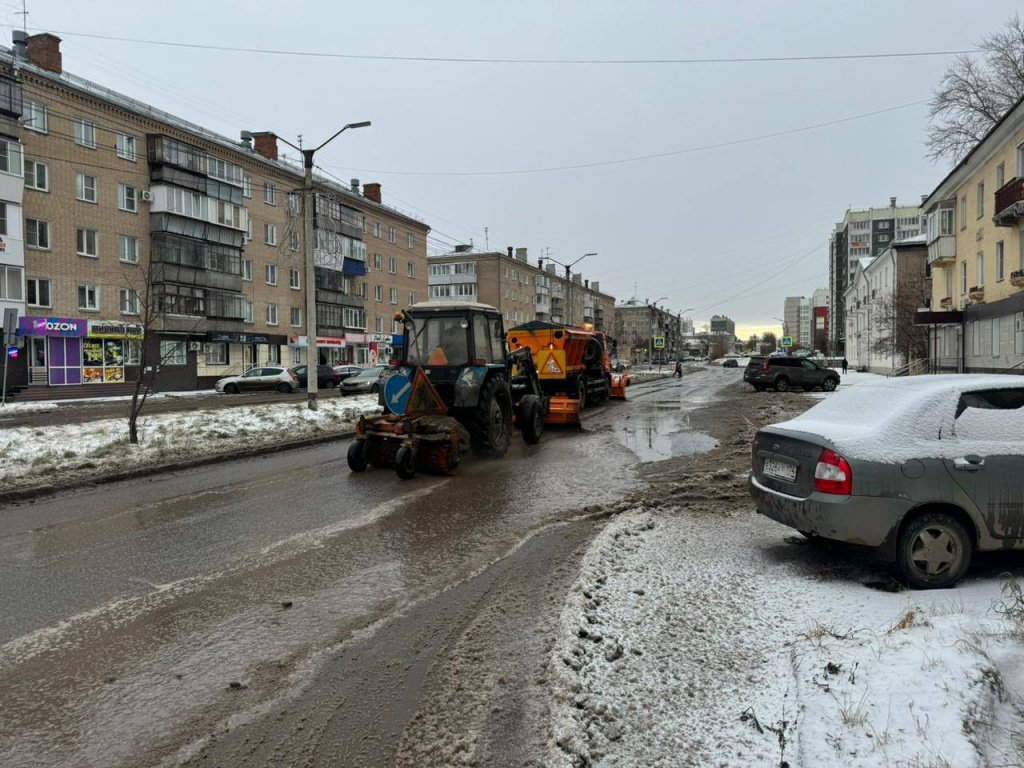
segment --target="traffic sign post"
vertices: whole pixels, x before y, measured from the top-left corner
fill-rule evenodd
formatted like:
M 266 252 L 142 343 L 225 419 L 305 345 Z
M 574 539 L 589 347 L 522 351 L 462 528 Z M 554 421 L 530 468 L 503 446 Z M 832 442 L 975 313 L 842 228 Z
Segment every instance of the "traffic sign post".
M 781 340 L 781 346 L 785 348 L 791 348 L 793 345 L 793 340 L 791 336 L 783 336 Z
M 400 415 L 404 415 L 412 390 L 412 383 L 406 375 L 399 373 L 392 375 L 385 380 L 384 389 L 385 401 L 389 409 L 394 413 Z
M 0 406 L 6 406 L 6 399 L 9 361 L 12 356 L 9 351 L 15 340 L 16 330 L 18 323 L 18 310 L 15 308 L 5 308 L 3 316 L 3 331 L 2 335 L 3 347 L 8 352 L 4 356 L 3 364 L 4 364 L 2 391 L 2 395 L 0 395 Z M 15 350 L 14 357 L 18 353 Z

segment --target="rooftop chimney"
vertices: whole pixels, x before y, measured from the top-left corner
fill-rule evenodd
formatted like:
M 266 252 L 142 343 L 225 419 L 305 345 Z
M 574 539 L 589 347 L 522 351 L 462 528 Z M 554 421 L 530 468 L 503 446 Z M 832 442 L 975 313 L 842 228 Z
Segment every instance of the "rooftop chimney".
M 890 197 L 890 207 L 894 208 L 896 207 L 897 199 L 895 196 L 891 196 L 893 197 Z
M 585 288 L 589 289 L 590 287 L 590 283 L 589 279 L 585 280 L 584 281 Z
M 21 30 L 13 30 L 12 37 L 13 51 L 16 58 L 22 60 L 27 60 L 27 41 L 28 37 L 27 33 Z
M 381 183 L 367 183 L 363 185 L 363 196 L 368 199 L 379 204 L 381 203 Z
M 27 57 L 30 62 L 41 68 L 58 74 L 62 73 L 62 58 L 60 48 L 61 38 L 49 33 L 41 33 L 27 38 Z
M 247 150 L 252 150 L 253 146 L 253 135 L 251 132 L 242 130 L 240 133 L 240 146 Z
M 528 262 L 527 252 L 527 248 L 515 248 L 515 257 L 516 259 L 525 263 Z
M 268 159 L 277 161 L 278 157 L 277 135 L 272 132 L 257 132 L 252 134 L 255 142 L 255 148 L 256 152 Z
M 513 247 L 509 246 L 507 248 L 507 255 L 509 259 L 514 258 L 513 253 Z
M 544 263 L 543 259 L 538 259 L 538 263 L 537 266 L 539 270 L 543 271 L 544 269 Z
M 597 281 L 593 281 L 591 285 L 592 289 L 596 292 L 600 292 L 599 286 L 599 282 Z
M 921 197 L 921 203 L 924 204 L 927 200 L 929 196 L 928 194 L 922 194 Z
M 351 191 L 357 194 L 361 193 L 360 192 L 360 180 L 356 178 L 352 178 L 350 182 Z

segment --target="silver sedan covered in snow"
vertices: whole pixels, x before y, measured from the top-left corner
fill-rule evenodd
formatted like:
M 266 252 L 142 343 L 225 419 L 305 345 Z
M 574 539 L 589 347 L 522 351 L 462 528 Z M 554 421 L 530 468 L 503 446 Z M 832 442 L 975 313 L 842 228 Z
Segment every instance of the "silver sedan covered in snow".
M 808 535 L 877 547 L 896 563 L 905 581 L 917 589 L 953 586 L 966 573 L 973 551 L 1024 548 L 1024 380 L 1017 376 L 949 375 L 875 380 L 847 388 L 790 421 L 759 429 L 752 446 L 752 467 L 749 484 L 758 512 Z

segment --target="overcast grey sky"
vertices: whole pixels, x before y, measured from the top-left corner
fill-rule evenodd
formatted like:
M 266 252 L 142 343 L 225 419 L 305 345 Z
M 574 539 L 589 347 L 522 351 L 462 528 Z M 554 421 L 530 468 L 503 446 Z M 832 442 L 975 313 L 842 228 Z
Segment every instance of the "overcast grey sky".
M 927 106 L 923 105 L 784 137 L 663 158 L 559 172 L 476 176 L 427 175 L 440 173 L 505 171 L 592 163 L 700 147 L 831 121 L 926 99 L 942 74 L 947 58 L 677 65 L 579 66 L 394 62 L 258 55 L 102 41 L 65 34 L 64 68 L 235 138 L 240 130 L 268 130 L 318 143 L 347 122 L 372 119 L 372 128 L 344 134 L 318 160 L 338 177 L 382 182 L 384 201 L 420 216 L 436 229 L 432 246 L 472 239 L 480 246 L 487 226 L 491 247 L 528 246 L 532 261 L 546 248 L 562 262 L 596 250 L 582 265 L 584 274 L 620 299 L 669 297 L 661 303 L 675 310 L 691 308 L 698 326 L 719 311 L 734 317 L 742 332 L 776 327 L 785 295 L 807 295 L 827 283 L 827 237 L 847 206 L 885 205 L 892 194 L 909 203 L 930 191 L 947 171 L 922 159 Z M 404 2 L 372 3 L 179 0 L 174 5 L 93 1 L 28 0 L 30 28 L 230 46 L 399 56 L 576 59 L 751 57 L 966 49 L 1002 24 L 1016 4 L 1002 1 L 720 2 Z M 0 0 L 7 42 L 20 2 Z

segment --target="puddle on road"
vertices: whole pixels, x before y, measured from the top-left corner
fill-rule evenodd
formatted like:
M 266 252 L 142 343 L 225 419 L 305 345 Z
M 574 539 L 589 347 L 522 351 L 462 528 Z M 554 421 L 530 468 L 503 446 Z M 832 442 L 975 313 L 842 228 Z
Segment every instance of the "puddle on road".
M 634 418 L 617 432 L 618 439 L 643 462 L 655 462 L 679 456 L 710 451 L 718 445 L 718 441 L 705 433 L 689 431 L 687 417 L 683 423 L 653 415 L 651 416 Z

